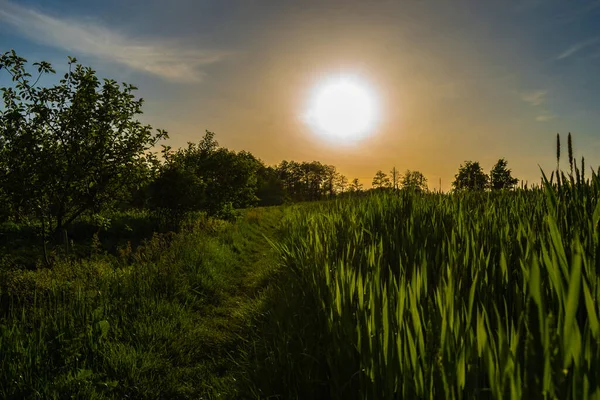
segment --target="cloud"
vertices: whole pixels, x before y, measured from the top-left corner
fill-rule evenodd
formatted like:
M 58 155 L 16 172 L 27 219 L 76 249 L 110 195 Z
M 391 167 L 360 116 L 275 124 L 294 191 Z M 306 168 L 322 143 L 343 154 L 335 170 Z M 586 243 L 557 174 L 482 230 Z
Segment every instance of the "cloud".
M 600 36 L 596 36 L 571 46 L 567 49 L 557 56 L 556 60 L 559 60 L 567 58 L 579 52 L 584 49 L 589 47 L 599 42 L 600 42 Z
M 557 116 L 548 111 L 544 110 L 540 110 L 540 106 L 544 104 L 546 100 L 548 92 L 545 90 L 538 90 L 536 91 L 521 93 L 521 100 L 522 100 L 530 104 L 530 106 L 534 107 L 538 110 L 538 114 L 535 119 L 539 122 L 544 122 L 549 121 L 556 118 Z
M 544 103 L 546 99 L 547 91 L 542 90 L 538 90 L 538 91 L 522 93 L 521 95 L 521 99 L 526 102 L 533 106 L 538 106 Z
M 73 53 L 72 56 L 85 55 L 126 65 L 132 69 L 159 76 L 169 81 L 182 82 L 200 82 L 205 74 L 201 67 L 218 62 L 232 54 L 221 51 L 205 51 L 186 48 L 176 41 L 154 40 L 132 38 L 94 20 L 69 18 L 53 16 L 6 1 L 0 0 L 0 24 L 8 24 L 21 35 L 35 42 L 65 49 Z
M 536 117 L 536 121 L 540 122 L 544 122 L 549 121 L 556 118 L 556 115 L 550 113 L 544 112 L 545 113 L 541 114 Z

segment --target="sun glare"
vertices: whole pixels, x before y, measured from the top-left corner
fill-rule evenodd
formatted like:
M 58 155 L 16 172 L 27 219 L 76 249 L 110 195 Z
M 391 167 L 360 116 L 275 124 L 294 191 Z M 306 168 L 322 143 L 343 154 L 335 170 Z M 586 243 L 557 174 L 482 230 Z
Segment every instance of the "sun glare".
M 378 106 L 374 92 L 366 83 L 353 76 L 338 76 L 325 80 L 316 86 L 310 98 L 306 115 L 306 122 L 319 134 L 334 139 L 351 141 L 361 139 L 373 131 L 378 120 Z

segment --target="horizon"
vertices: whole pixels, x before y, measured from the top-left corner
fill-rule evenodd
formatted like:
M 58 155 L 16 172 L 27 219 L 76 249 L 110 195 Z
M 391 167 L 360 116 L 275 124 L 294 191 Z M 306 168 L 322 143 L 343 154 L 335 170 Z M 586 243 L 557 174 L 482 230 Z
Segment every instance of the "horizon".
M 459 166 L 468 160 L 479 162 L 487 173 L 499 158 L 505 158 L 515 177 L 530 184 L 540 182 L 540 167 L 546 171 L 554 170 L 556 134 L 566 143 L 567 133 L 572 132 L 576 158 L 585 157 L 587 166 L 599 167 L 600 140 L 595 129 L 600 122 L 595 106 L 600 103 L 600 83 L 594 78 L 600 67 L 600 27 L 593 23 L 600 15 L 600 0 L 572 3 L 534 0 L 496 4 L 463 1 L 446 4 L 427 2 L 413 3 L 348 1 L 343 3 L 308 1 L 301 6 L 291 1 L 269 2 L 199 2 L 184 0 L 171 4 L 108 1 L 104 4 L 63 0 L 19 2 L 0 0 L 0 53 L 12 49 L 30 62 L 50 61 L 60 77 L 71 55 L 103 76 L 140 87 L 136 94 L 145 100 L 141 121 L 170 133 L 166 143 L 175 149 L 200 140 L 206 130 L 214 132 L 220 145 L 236 151 L 247 150 L 271 166 L 284 160 L 317 161 L 333 166 L 350 180 L 357 178 L 368 188 L 377 170 L 418 170 L 427 177 L 430 189 L 438 189 L 441 178 L 443 191 L 448 191 Z M 329 140 L 303 120 L 311 92 L 324 81 L 339 74 L 360 76 L 378 99 L 380 119 L 367 136 L 357 141 Z

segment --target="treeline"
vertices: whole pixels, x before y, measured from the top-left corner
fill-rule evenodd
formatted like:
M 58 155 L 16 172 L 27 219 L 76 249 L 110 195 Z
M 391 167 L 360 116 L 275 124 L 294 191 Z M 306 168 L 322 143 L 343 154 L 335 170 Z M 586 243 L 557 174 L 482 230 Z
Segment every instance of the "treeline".
M 152 150 L 168 137 L 167 132 L 141 124 L 137 117 L 142 111 L 143 100 L 135 98 L 136 87 L 106 79 L 100 80 L 93 69 L 78 64 L 75 58 L 69 58 L 68 71 L 55 86 L 40 88 L 37 84 L 43 75 L 56 73 L 48 62 L 32 63 L 37 70 L 35 78 L 26 68 L 26 60 L 11 50 L 0 56 L 0 73 L 7 73 L 13 85 L 2 89 L 4 106 L 0 113 L 0 215 L 3 220 L 36 221 L 40 226 L 42 236 L 61 236 L 72 222 L 85 215 L 96 215 L 110 208 L 140 208 L 152 211 L 176 221 L 189 212 L 198 211 L 224 218 L 233 216 L 235 209 L 258 205 L 267 206 L 291 202 L 324 200 L 348 193 L 363 192 L 363 186 L 356 177 L 351 181 L 336 170 L 335 166 L 316 161 L 308 162 L 284 161 L 274 166 L 267 165 L 248 151 L 236 152 L 219 146 L 214 133 L 207 131 L 200 141 L 176 150 L 163 145 L 162 156 Z M 512 188 L 516 182 L 501 159 L 488 178 L 478 164 L 469 162 L 459 170 L 454 185 L 456 189 L 472 189 L 493 188 Z M 407 171 L 401 175 L 394 166 L 389 176 L 379 170 L 372 181 L 373 190 L 400 189 L 427 191 L 427 178 L 418 171 Z

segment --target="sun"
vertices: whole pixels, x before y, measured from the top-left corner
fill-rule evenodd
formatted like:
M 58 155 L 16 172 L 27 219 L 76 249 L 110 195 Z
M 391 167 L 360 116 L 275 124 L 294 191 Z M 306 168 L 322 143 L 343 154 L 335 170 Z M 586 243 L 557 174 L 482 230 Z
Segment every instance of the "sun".
M 309 99 L 305 120 L 317 133 L 335 140 L 341 140 L 352 141 L 362 139 L 374 130 L 378 121 L 378 113 L 379 109 L 376 95 L 368 84 L 356 76 L 340 75 L 321 81 L 314 89 Z

